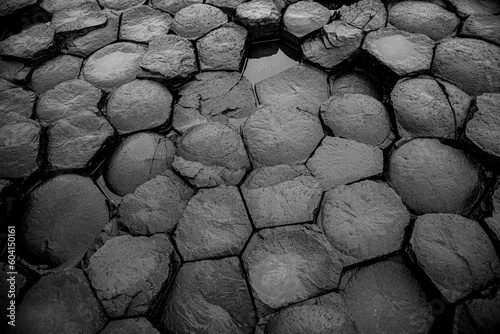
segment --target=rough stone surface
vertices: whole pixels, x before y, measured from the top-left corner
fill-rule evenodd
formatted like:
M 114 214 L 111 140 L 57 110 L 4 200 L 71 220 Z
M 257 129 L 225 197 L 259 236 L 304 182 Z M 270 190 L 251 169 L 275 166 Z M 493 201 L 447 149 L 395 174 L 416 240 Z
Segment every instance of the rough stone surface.
M 465 135 L 484 151 L 497 157 L 500 157 L 500 94 L 491 94 L 487 93 L 477 97 L 476 101 L 476 105 L 478 109 L 474 114 L 473 118 L 468 122 Z
M 38 101 L 36 108 L 36 116 L 42 126 L 47 126 L 52 124 L 58 120 L 67 117 L 77 115 L 82 113 L 89 112 L 97 114 L 99 112 L 98 105 L 102 95 L 101 90 L 83 80 L 78 79 L 74 79 L 59 84 L 52 89 L 43 94 Z
M 252 226 L 250 222 L 241 196 L 237 187 L 224 185 L 216 188 L 202 189 L 190 200 L 179 221 L 174 237 L 180 254 L 185 261 L 199 260 L 213 257 L 232 256 L 239 255 L 252 232 Z
M 35 68 L 31 76 L 31 86 L 38 94 L 42 94 L 63 82 L 77 78 L 79 74 L 83 59 L 68 55 L 61 55 L 50 60 Z
M 109 45 L 99 50 L 93 54 L 84 62 L 83 75 L 85 79 L 94 85 L 106 91 L 109 91 L 135 79 L 140 71 L 140 65 L 147 48 L 142 45 L 126 42 L 122 42 Z
M 17 34 L 0 41 L 0 56 L 8 56 L 22 59 L 28 61 L 35 61 L 48 54 L 54 46 L 54 38 L 55 32 L 53 28 L 46 24 L 37 24 Z
M 170 170 L 165 170 L 161 174 L 139 186 L 133 193 L 124 196 L 119 208 L 118 222 L 127 227 L 130 232 L 135 235 L 147 235 L 159 233 L 166 233 L 172 231 L 175 227 L 183 212 L 194 192 L 186 183 Z
M 342 21 L 333 21 L 333 22 L 323 27 L 321 35 L 317 37 L 306 40 L 301 47 L 305 58 L 314 63 L 324 68 L 330 68 L 349 58 L 360 46 L 363 36 L 361 30 L 350 25 Z
M 397 74 L 401 76 L 428 70 L 431 66 L 434 44 L 433 40 L 425 35 L 408 33 L 408 32 L 391 28 L 382 28 L 376 31 L 371 32 L 367 35 L 364 42 L 363 49 L 365 50 Z
M 151 0 L 151 5 L 156 8 L 174 15 L 180 10 L 184 8 L 193 4 L 200 4 L 204 2 L 203 0 Z
M 370 96 L 380 101 L 382 100 L 382 93 L 378 83 L 372 76 L 365 72 L 359 71 L 351 71 L 335 76 L 329 77 L 329 84 L 332 95 L 355 94 L 361 94 Z
M 253 235 L 242 256 L 259 316 L 267 315 L 280 308 L 295 302 L 299 302 L 337 287 L 342 269 L 337 257 L 337 253 L 328 242 L 325 237 L 315 225 L 295 225 L 261 230 Z
M 328 240 L 339 253 L 339 258 L 344 266 L 350 265 L 393 252 L 401 248 L 405 233 L 405 229 L 410 221 L 410 214 L 395 191 L 385 183 L 366 180 L 346 186 L 340 186 L 327 192 L 322 202 L 321 209 L 318 219 L 318 225 L 321 226 Z
M 281 8 L 279 8 L 274 1 L 262 0 L 251 0 L 240 4 L 236 7 L 235 16 L 235 21 L 247 28 L 249 32 L 249 36 L 250 40 L 268 37 L 276 35 L 279 31 L 280 17 Z
M 235 130 L 217 122 L 211 122 L 194 126 L 184 133 L 177 143 L 177 149 L 176 156 L 174 160 L 173 167 L 193 185 L 200 187 L 213 187 L 225 184 L 232 185 L 238 185 L 250 167 L 250 162 L 248 158 L 242 138 Z
M 456 8 L 458 14 L 462 17 L 466 17 L 470 15 L 477 14 L 496 14 L 500 12 L 500 3 L 495 0 L 477 0 L 473 1 L 463 0 L 449 0 L 452 6 Z
M 182 37 L 174 35 L 155 36 L 150 43 L 149 48 L 141 62 L 140 66 L 150 72 L 159 74 L 168 79 L 181 78 L 185 78 L 197 71 L 196 59 L 193 46 L 190 41 Z
M 174 250 L 166 234 L 158 234 L 150 237 L 133 237 L 128 235 L 112 238 L 94 253 L 90 259 L 87 271 L 89 279 L 108 315 L 112 318 L 145 314 L 151 302 L 171 273 L 171 258 Z
M 500 31 L 500 18 L 498 15 L 478 14 L 473 14 L 468 17 L 464 23 L 460 32 L 460 35 L 474 38 L 483 39 L 487 41 L 495 44 L 500 45 L 500 36 L 497 31 Z
M 2 78 L 12 82 L 25 82 L 32 68 L 29 66 L 21 62 L 0 59 L 0 78 Z
M 478 168 L 463 151 L 451 147 L 440 143 L 438 139 L 415 139 L 402 145 L 392 153 L 389 164 L 389 181 L 391 185 L 398 193 L 407 207 L 418 214 L 429 213 L 467 213 L 476 200 L 481 188 L 481 181 Z
M 203 71 L 214 70 L 239 70 L 242 62 L 247 34 L 246 29 L 232 22 L 212 31 L 197 41 L 197 47 L 200 64 L 200 69 Z
M 455 313 L 453 330 L 453 334 L 496 334 L 496 333 L 500 327 L 500 294 L 497 292 L 496 296 L 470 300 L 457 306 Z
M 96 2 L 87 2 L 82 4 L 69 7 L 56 12 L 52 17 L 51 24 L 56 33 L 71 32 L 95 27 L 103 25 L 107 22 L 107 17 Z
M 309 113 L 297 109 L 289 108 L 285 108 L 275 105 L 263 107 L 254 112 L 242 126 L 242 133 L 248 153 L 252 162 L 253 167 L 269 166 L 286 164 L 287 165 L 304 164 L 320 142 L 324 135 L 319 118 Z
M 239 5 L 245 1 L 246 0 L 206 0 L 206 2 L 205 3 L 218 7 L 222 9 L 226 9 L 233 10 Z
M 66 174 L 52 178 L 36 188 L 28 196 L 25 207 L 20 237 L 27 259 L 35 263 L 45 263 L 51 266 L 57 266 L 75 257 L 82 258 L 85 252 L 103 226 L 109 221 L 109 215 L 104 196 L 89 178 L 73 174 Z
M 362 0 L 356 2 L 349 6 L 342 6 L 339 11 L 341 20 L 351 25 L 364 31 L 370 31 L 377 30 L 385 26 L 387 14 L 384 4 L 379 0 Z
M 299 1 L 287 7 L 283 17 L 283 22 L 287 31 L 295 36 L 300 38 L 322 27 L 327 24 L 330 18 L 330 11 L 318 2 L 308 1 Z
M 492 234 L 494 239 L 496 239 L 496 241 L 500 241 L 500 179 L 497 180 L 491 199 L 492 211 L 490 217 L 485 218 L 485 222 Z
M 358 94 L 345 94 L 343 95 L 334 95 L 324 102 L 320 108 L 320 113 L 325 125 L 331 129 L 336 136 L 375 146 L 386 146 L 394 136 L 391 131 L 391 124 L 388 112 L 383 104 L 371 96 Z
M 254 169 L 246 179 L 241 187 L 241 191 L 245 200 L 249 213 L 256 228 L 262 228 L 297 223 L 301 223 L 313 221 L 315 212 L 319 205 L 323 191 L 321 185 L 310 174 L 305 166 L 297 166 L 277 165 L 279 166 L 265 167 Z
M 455 38 L 445 40 L 438 44 L 435 51 L 435 55 L 432 67 L 432 73 L 437 76 L 444 79 L 457 86 L 465 92 L 472 95 L 480 95 L 483 93 L 496 93 L 500 92 L 500 47 L 480 40 L 465 38 Z
M 150 42 L 154 36 L 161 35 L 166 35 L 170 29 L 173 20 L 170 15 L 154 9 L 145 5 L 132 8 L 123 13 L 119 38 L 123 40 L 129 40 L 137 42 Z
M 209 32 L 227 23 L 229 18 L 218 8 L 207 4 L 193 4 L 178 11 L 175 15 L 172 29 L 177 35 L 191 40 L 195 40 L 205 35 Z
M 324 190 L 326 191 L 339 186 L 373 176 L 382 173 L 383 169 L 383 153 L 380 148 L 337 137 L 325 137 L 320 145 L 316 150 L 313 155 L 308 161 L 306 165 L 313 175 L 321 184 Z
M 10 113 L 19 115 L 25 117 L 26 119 L 30 117 L 33 112 L 33 108 L 36 97 L 35 93 L 20 86 L 14 85 L 9 85 L 0 89 L 0 114 L 2 117 Z M 3 120 L 0 120 L 0 123 L 3 123 Z
M 282 107 L 291 107 L 306 111 L 314 115 L 318 115 L 320 104 L 329 97 L 327 78 L 326 73 L 310 66 L 301 64 L 290 68 L 282 72 L 257 83 L 255 89 L 258 97 L 261 104 L 268 105 L 278 105 Z
M 411 249 L 415 256 L 417 263 L 427 274 L 441 293 L 449 302 L 453 303 L 484 286 L 495 278 L 500 277 L 500 261 L 495 252 L 494 248 L 487 235 L 478 223 L 474 221 L 455 214 L 426 214 L 417 218 L 410 242 Z
M 14 13 L 14 12 L 23 8 L 27 6 L 35 4 L 38 0 L 11 0 L 9 1 L 2 1 L 0 4 L 0 16 L 5 16 Z
M 156 329 L 153 326 L 146 318 L 135 318 L 119 320 L 111 321 L 99 334 L 122 334 L 126 333 L 133 334 L 160 334 L 160 332 Z
M 178 273 L 169 294 L 161 316 L 161 323 L 168 331 L 176 333 L 196 333 L 245 334 L 254 332 L 255 316 L 251 299 L 241 266 L 237 257 L 216 260 L 198 261 L 184 264 Z
M 435 41 L 440 40 L 453 34 L 461 21 L 455 15 L 444 8 L 438 5 L 432 3 L 419 1 L 402 1 L 391 8 L 389 12 L 389 23 L 399 29 L 413 33 L 426 35 Z
M 16 315 L 16 334 L 50 333 L 71 334 L 76 333 L 80 334 L 95 333 L 101 330 L 106 321 L 106 317 L 94 295 L 87 279 L 82 271 L 78 269 L 70 269 L 60 273 L 43 276 L 24 296 Z
M 97 0 L 42 0 L 40 6 L 42 8 L 48 12 L 52 14 L 67 8 L 70 7 L 81 5 L 85 3 L 97 3 Z
M 428 333 L 434 320 L 430 304 L 426 300 L 425 295 L 418 283 L 412 276 L 410 272 L 400 261 L 387 260 L 359 269 L 355 269 L 351 272 L 346 273 L 342 278 L 342 295 L 360 333 L 367 334 L 391 333 L 422 334 Z
M 135 80 L 119 87 L 110 95 L 107 106 L 106 114 L 110 122 L 117 130 L 121 134 L 157 127 L 167 122 L 170 118 L 171 112 L 172 96 L 166 87 L 159 83 L 147 80 Z
M 134 7 L 144 4 L 144 0 L 99 0 L 99 3 L 104 7 L 112 10 L 121 11 Z

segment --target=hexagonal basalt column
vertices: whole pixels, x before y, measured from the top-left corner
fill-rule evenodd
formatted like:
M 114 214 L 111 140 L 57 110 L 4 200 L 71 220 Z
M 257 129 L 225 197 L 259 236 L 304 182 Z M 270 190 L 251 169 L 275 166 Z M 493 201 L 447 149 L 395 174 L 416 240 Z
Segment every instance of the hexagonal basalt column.
M 241 4 L 236 7 L 235 20 L 246 28 L 249 32 L 249 39 L 252 40 L 263 39 L 278 36 L 279 33 L 280 13 L 281 8 L 278 8 L 274 1 L 264 0 L 252 0 Z

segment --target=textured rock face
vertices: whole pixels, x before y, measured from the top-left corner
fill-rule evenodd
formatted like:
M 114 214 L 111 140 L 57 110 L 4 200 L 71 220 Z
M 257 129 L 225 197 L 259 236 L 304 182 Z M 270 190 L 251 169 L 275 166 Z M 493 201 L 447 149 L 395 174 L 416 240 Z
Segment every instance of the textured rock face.
M 259 109 L 242 125 L 242 133 L 253 167 L 269 166 L 286 164 L 289 165 L 296 165 L 305 163 L 318 144 L 324 136 L 320 121 L 318 117 L 297 109 L 288 108 L 284 108 L 276 106 L 267 106 Z
M 435 51 L 435 55 L 432 67 L 432 73 L 437 76 L 446 80 L 455 85 L 467 93 L 473 95 L 480 95 L 483 93 L 493 93 L 500 92 L 500 47 L 494 45 L 480 40 L 465 38 L 454 38 L 445 40 L 438 44 Z
M 227 23 L 229 18 L 220 10 L 216 7 L 204 4 L 193 4 L 178 11 L 175 15 L 172 27 L 173 31 L 180 36 L 191 40 L 195 40 L 205 35 L 209 32 Z
M 104 7 L 112 10 L 121 11 L 134 7 L 138 6 L 143 4 L 145 2 L 142 0 L 99 0 L 100 4 Z
M 11 14 L 17 10 L 21 9 L 27 6 L 35 4 L 38 0 L 13 0 L 11 1 L 5 1 L 0 4 L 0 16 L 3 16 Z
M 329 97 L 327 79 L 327 75 L 322 71 L 306 65 L 297 65 L 271 77 L 257 83 L 255 89 L 258 97 L 261 104 L 268 105 L 278 105 L 281 107 L 297 108 L 301 110 L 306 111 L 314 115 L 318 115 L 320 104 Z
M 382 173 L 383 169 L 383 153 L 381 149 L 376 147 L 337 137 L 325 137 L 320 145 L 316 150 L 313 155 L 306 164 L 311 173 L 321 184 L 324 190 L 327 191 L 338 186 L 376 175 Z
M 22 241 L 27 258 L 34 263 L 45 263 L 51 266 L 57 266 L 74 257 L 83 257 L 84 253 L 102 227 L 108 222 L 109 216 L 104 196 L 89 178 L 72 174 L 66 174 L 51 179 L 33 190 L 28 196 L 25 208 L 22 226 Z
M 453 330 L 453 334 L 478 334 L 482 333 L 489 334 L 495 334 L 500 326 L 500 295 L 497 293 L 494 297 L 471 300 L 457 306 L 455 314 Z
M 246 179 L 241 188 L 242 193 L 248 208 L 249 213 L 256 228 L 260 228 L 313 221 L 314 217 L 314 212 L 317 208 L 321 200 L 322 194 L 322 187 L 310 174 L 308 170 L 303 165 L 297 166 L 277 165 L 279 166 L 265 167 L 254 169 Z
M 186 264 L 179 270 L 162 312 L 161 323 L 163 327 L 172 332 L 179 333 L 201 332 L 227 334 L 246 334 L 254 332 L 255 316 L 250 295 L 241 268 L 238 258 L 232 257 L 219 260 L 198 261 Z
M 54 58 L 44 63 L 33 71 L 31 78 L 31 86 L 38 94 L 42 94 L 63 82 L 77 78 L 79 74 L 83 59 L 76 57 L 67 55 L 63 55 Z
M 169 14 L 158 11 L 148 6 L 140 6 L 129 9 L 123 13 L 122 21 L 120 31 L 120 39 L 129 40 L 137 42 L 150 42 L 154 36 L 161 35 L 165 35 L 169 32 L 173 19 Z
M 387 13 L 384 4 L 379 0 L 362 0 L 352 4 L 351 6 L 342 6 L 339 11 L 341 20 L 357 28 L 367 31 L 377 30 L 386 25 Z
M 494 0 L 479 0 L 472 2 L 465 0 L 448 0 L 456 9 L 458 14 L 462 17 L 466 17 L 470 15 L 477 14 L 495 14 L 500 12 L 500 3 Z
M 146 318 L 132 318 L 130 319 L 117 320 L 109 322 L 106 326 L 100 333 L 103 334 L 118 334 L 123 333 L 146 334 L 160 334 Z
M 245 1 L 246 0 L 206 0 L 206 3 L 220 8 L 223 9 L 228 9 L 232 10 Z
M 5 116 L 9 114 L 15 114 L 23 117 L 27 119 L 30 117 L 33 111 L 33 106 L 36 99 L 36 94 L 33 92 L 24 88 L 7 82 L 3 80 L 1 81 L 6 85 L 0 88 L 0 115 Z M 5 119 L 1 119 L 0 123 L 4 123 Z
M 236 22 L 244 26 L 249 32 L 249 36 L 250 40 L 272 36 L 278 33 L 280 21 L 280 12 L 281 8 L 278 8 L 274 1 L 260 0 L 251 0 L 240 4 L 236 7 L 235 18 Z
M 54 13 L 50 24 L 56 33 L 61 33 L 77 31 L 85 29 L 92 28 L 103 25 L 107 22 L 107 17 L 96 2 L 87 2 L 85 3 L 65 8 Z
M 158 234 L 150 237 L 133 237 L 128 235 L 116 237 L 109 240 L 91 256 L 87 271 L 89 279 L 108 315 L 112 318 L 145 314 L 151 301 L 159 291 L 163 283 L 170 276 L 171 257 L 174 249 L 167 236 L 163 234 Z
M 106 315 L 100 310 L 100 305 L 96 299 L 83 272 L 78 269 L 70 269 L 63 272 L 42 277 L 25 295 L 16 315 L 16 333 L 22 334 L 43 333 L 59 333 L 63 334 L 78 333 L 94 333 L 100 331 L 105 324 Z
M 339 258 L 344 266 L 350 265 L 395 251 L 401 248 L 406 227 L 410 221 L 410 214 L 397 194 L 386 183 L 370 181 L 363 181 L 345 186 L 341 186 L 326 192 L 318 219 L 318 225 L 321 226 L 328 240 L 339 252 Z
M 412 277 L 410 272 L 400 261 L 386 260 L 345 274 L 342 279 L 343 290 L 342 295 L 360 333 L 414 333 L 423 334 L 428 333 L 433 321 L 431 307 L 417 281 Z
M 86 3 L 95 3 L 98 1 L 96 0 L 42 0 L 40 6 L 48 12 L 52 14 L 67 8 L 70 7 L 77 6 Z
M 169 13 L 172 15 L 174 15 L 180 10 L 184 8 L 193 4 L 199 4 L 203 3 L 203 0 L 151 0 L 151 4 L 153 7 Z
M 22 82 L 26 81 L 27 77 L 31 70 L 31 66 L 25 64 L 21 62 L 15 61 L 6 60 L 0 59 L 0 78 L 13 82 Z
M 256 304 L 258 313 L 262 317 L 284 306 L 304 300 L 336 287 L 343 267 L 338 260 L 336 252 L 328 242 L 324 236 L 315 225 L 298 225 L 296 226 L 288 226 L 271 229 L 264 229 L 253 235 L 243 254 L 243 262 L 248 273 L 249 281 Z
M 484 151 L 496 157 L 500 157 L 500 113 L 498 112 L 500 108 L 500 94 L 483 94 L 476 99 L 476 105 L 478 109 L 474 114 L 473 118 L 468 122 L 466 130 L 466 136 L 480 148 Z
M 380 101 L 382 100 L 382 93 L 380 89 L 379 85 L 374 78 L 367 73 L 360 71 L 351 71 L 339 75 L 330 77 L 329 80 L 330 91 L 333 95 L 354 94 L 358 94 L 367 95 L 372 97 Z
M 486 40 L 486 41 L 500 45 L 500 35 L 496 32 L 500 31 L 500 18 L 498 15 L 478 14 L 473 14 L 468 17 L 461 29 L 460 35 Z
M 55 32 L 53 28 L 46 24 L 36 24 L 18 34 L 11 36 L 4 40 L 0 41 L 0 55 L 18 58 L 28 61 L 36 61 L 50 52 L 54 45 L 54 38 Z
M 453 303 L 485 285 L 494 279 L 500 277 L 500 261 L 495 252 L 493 245 L 480 225 L 476 222 L 455 214 L 427 214 L 417 218 L 410 242 L 411 248 L 415 255 L 417 262 L 424 270 L 442 294 L 449 302 Z
M 250 167 L 250 163 L 241 136 L 234 130 L 222 124 L 213 122 L 192 126 L 177 142 L 177 149 L 176 156 L 174 160 L 173 167 L 193 185 L 200 187 L 213 187 L 224 184 L 233 185 L 239 184 L 246 172 Z
M 306 1 L 299 1 L 287 7 L 283 17 L 283 22 L 288 32 L 300 38 L 322 27 L 327 24 L 330 18 L 330 13 L 328 9 L 322 5 L 316 2 Z
M 252 226 L 247 215 L 243 201 L 237 187 L 231 186 L 221 186 L 210 189 L 201 189 L 190 201 L 180 219 L 174 237 L 180 253 L 184 261 L 200 260 L 215 257 L 239 255 L 252 232 Z
M 486 224 L 496 239 L 500 241 L 500 182 L 497 178 L 497 180 L 492 197 L 491 201 L 492 207 L 492 211 L 491 216 L 486 218 L 485 221 Z
M 389 181 L 391 185 L 398 193 L 407 207 L 418 214 L 429 213 L 467 213 L 476 200 L 481 187 L 481 182 L 478 168 L 463 151 L 442 144 L 436 139 L 415 139 L 404 144 L 392 153 L 389 164 Z

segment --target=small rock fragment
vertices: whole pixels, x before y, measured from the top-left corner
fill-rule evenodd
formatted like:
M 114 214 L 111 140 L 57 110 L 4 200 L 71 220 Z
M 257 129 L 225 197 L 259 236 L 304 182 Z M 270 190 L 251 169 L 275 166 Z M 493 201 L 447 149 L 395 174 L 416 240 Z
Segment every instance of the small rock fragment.
M 382 100 L 382 93 L 378 83 L 372 76 L 365 72 L 359 71 L 351 71 L 335 76 L 329 77 L 329 84 L 332 95 L 355 94 L 361 94 L 370 96 L 380 101 Z
M 262 0 L 252 0 L 250 1 L 244 2 L 236 7 L 235 17 L 235 21 L 245 27 L 249 33 L 249 39 L 252 40 L 264 38 L 273 36 L 279 34 L 280 14 L 281 8 L 278 8 L 274 1 Z
M 295 36 L 300 38 L 322 27 L 327 24 L 330 18 L 330 11 L 318 2 L 308 1 L 299 1 L 287 7 L 283 17 L 283 23 L 287 31 Z
M 474 114 L 472 119 L 468 122 L 466 130 L 466 136 L 479 147 L 486 152 L 500 158 L 500 93 L 493 94 L 487 93 L 477 97 L 476 102 L 477 110 Z
M 385 26 L 387 17 L 387 13 L 384 4 L 379 0 L 362 0 L 356 2 L 349 6 L 345 5 L 339 9 L 340 19 L 352 26 L 365 31 L 372 31 L 377 30 Z
M 227 23 L 229 18 L 218 8 L 210 5 L 202 4 L 194 4 L 179 10 L 175 15 L 172 29 L 177 35 L 191 40 L 195 40 L 205 35 L 209 32 Z
M 38 67 L 35 68 L 31 76 L 31 86 L 38 94 L 42 94 L 61 83 L 69 80 L 76 79 L 79 75 L 83 60 L 80 58 L 68 55 L 61 55 L 49 60 Z
M 500 31 L 500 16 L 496 15 L 480 14 L 473 14 L 468 17 L 464 23 L 460 32 L 460 35 L 473 38 L 482 39 L 495 44 L 500 45 L 500 34 L 497 32 Z
M 50 53 L 54 46 L 54 38 L 55 32 L 53 28 L 46 24 L 36 24 L 17 34 L 0 41 L 0 55 L 13 57 L 32 62 L 36 61 Z
M 158 11 L 148 6 L 144 5 L 144 6 L 133 7 L 123 13 L 122 18 L 119 38 L 122 40 L 128 40 L 136 42 L 150 42 L 154 36 L 161 35 L 165 35 L 169 32 L 173 19 L 169 14 Z
M 99 334 L 119 334 L 123 333 L 144 334 L 161 334 L 146 318 L 140 318 L 136 318 L 117 320 L 109 322 L 105 328 Z
M 71 32 L 97 27 L 103 25 L 107 22 L 107 17 L 96 2 L 87 2 L 82 4 L 72 6 L 55 12 L 51 21 L 51 25 L 56 33 Z

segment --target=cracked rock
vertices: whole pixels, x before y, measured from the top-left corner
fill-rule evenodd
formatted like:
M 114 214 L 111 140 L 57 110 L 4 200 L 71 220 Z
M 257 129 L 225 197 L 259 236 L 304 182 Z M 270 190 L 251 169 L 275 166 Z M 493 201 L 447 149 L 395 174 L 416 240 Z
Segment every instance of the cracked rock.
M 119 87 L 110 95 L 107 106 L 106 114 L 110 122 L 117 130 L 121 134 L 154 128 L 166 123 L 170 118 L 171 113 L 172 95 L 165 86 L 154 81 L 146 80 L 134 80 Z
M 326 73 L 313 67 L 303 64 L 299 64 L 264 80 L 257 83 L 255 87 L 256 93 L 261 104 L 268 105 L 278 105 L 284 108 L 297 108 L 315 115 L 319 115 L 319 105 L 329 97 L 329 94 Z
M 120 31 L 120 39 L 125 40 L 130 40 L 136 42 L 150 42 L 154 36 L 161 35 L 165 35 L 169 32 L 173 19 L 170 15 L 154 9 L 145 5 L 132 8 L 123 13 Z
M 500 36 L 497 31 L 500 31 L 500 18 L 498 15 L 478 14 L 473 14 L 468 17 L 464 23 L 460 32 L 460 35 L 479 39 L 483 39 L 487 41 L 495 44 L 500 45 Z
M 79 75 L 83 60 L 80 58 L 68 55 L 61 55 L 49 60 L 38 67 L 35 68 L 31 76 L 31 86 L 38 94 L 42 94 L 61 83 L 69 80 L 76 79 Z
M 323 140 L 321 144 L 316 150 L 313 155 L 306 164 L 311 173 L 321 184 L 324 190 L 327 191 L 336 187 L 376 175 L 381 174 L 383 170 L 383 153 L 380 148 L 350 140 L 336 137 L 330 137 L 326 136 Z
M 123 11 L 130 8 L 138 6 L 144 4 L 144 0 L 99 0 L 99 2 L 102 6 L 111 10 L 119 11 Z
M 255 168 L 246 179 L 241 187 L 241 191 L 247 205 L 249 213 L 256 228 L 260 228 L 313 221 L 315 212 L 319 205 L 322 196 L 323 190 L 318 181 L 312 177 L 306 167 L 302 165 L 296 166 L 278 165 L 278 166 Z
M 382 92 L 379 84 L 372 76 L 365 72 L 361 71 L 351 71 L 335 76 L 329 77 L 329 84 L 332 95 L 355 94 L 361 94 L 370 96 L 380 101 L 382 100 Z
M 55 31 L 47 24 L 36 24 L 17 34 L 0 41 L 0 55 L 13 57 L 28 61 L 36 61 L 50 53 L 54 46 L 54 39 Z
M 493 94 L 487 93 L 477 97 L 476 102 L 477 110 L 474 114 L 472 119 L 467 124 L 466 135 L 473 143 L 484 151 L 496 157 L 500 157 L 500 93 Z
M 213 257 L 236 256 L 240 254 L 246 242 L 252 233 L 252 226 L 250 222 L 241 196 L 237 187 L 224 185 L 216 188 L 202 189 L 190 200 L 179 221 L 174 237 L 179 251 L 184 261 L 200 260 Z
M 250 284 L 259 316 L 265 316 L 280 308 L 293 303 L 299 302 L 337 287 L 338 282 L 343 267 L 338 260 L 337 253 L 328 242 L 317 226 L 313 225 L 294 225 L 261 230 L 253 235 L 242 256 L 245 268 L 248 274 Z
M 330 18 L 330 11 L 318 2 L 308 1 L 299 1 L 287 7 L 283 17 L 283 21 L 286 31 L 287 31 L 295 36 L 300 38 L 322 27 L 327 24 Z
M 114 237 L 107 241 L 90 259 L 87 273 L 93 287 L 99 299 L 110 317 L 115 318 L 126 316 L 144 315 L 148 309 L 149 305 L 171 273 L 173 247 L 166 234 L 157 234 L 150 237 L 133 237 L 129 235 Z
M 40 185 L 28 194 L 23 217 L 21 238 L 23 247 L 28 260 L 36 264 L 44 263 L 54 267 L 60 265 L 74 257 L 82 258 L 87 249 L 101 229 L 109 221 L 109 215 L 105 199 L 99 190 L 89 178 L 73 174 L 65 174 L 53 178 Z
M 379 0 L 362 0 L 356 2 L 349 6 L 345 5 L 339 9 L 340 19 L 352 26 L 363 30 L 364 31 L 370 31 L 377 30 L 385 26 L 387 14 L 384 4 Z
M 276 105 L 262 107 L 253 113 L 245 122 L 242 127 L 242 133 L 248 153 L 254 167 L 281 165 L 296 165 L 305 163 L 320 142 L 324 135 L 319 118 L 309 113 L 298 109 L 281 107 Z
M 71 6 L 56 12 L 54 14 L 51 21 L 51 25 L 56 33 L 70 32 L 97 27 L 103 25 L 107 22 L 107 17 L 96 2 L 87 2 L 82 4 Z
M 31 71 L 32 67 L 21 62 L 8 60 L 0 59 L 0 78 L 13 82 L 25 82 L 28 76 Z
M 38 0 L 12 0 L 8 1 L 2 1 L 0 4 L 0 16 L 6 16 L 11 14 L 18 10 L 31 5 L 35 4 Z
M 244 276 L 239 259 L 234 257 L 217 260 L 198 261 L 184 264 L 178 272 L 161 313 L 160 321 L 163 327 L 174 333 L 200 333 L 198 332 L 225 334 L 246 334 L 253 333 L 254 327 L 256 321 L 250 294 Z
M 170 13 L 171 15 L 175 15 L 178 11 L 184 8 L 193 4 L 200 4 L 204 2 L 203 0 L 151 0 L 151 4 L 153 7 L 166 12 Z
M 389 182 L 401 197 L 406 206 L 411 210 L 419 214 L 428 213 L 457 213 L 466 214 L 474 204 L 481 190 L 481 182 L 479 170 L 475 163 L 462 151 L 440 143 L 437 139 L 418 138 L 403 144 L 393 152 L 389 162 Z
M 500 294 L 497 292 L 496 296 L 470 300 L 458 305 L 455 311 L 453 330 L 453 334 L 495 334 L 500 326 Z
M 266 37 L 270 37 L 279 33 L 280 15 L 281 10 L 274 1 L 262 0 L 251 0 L 240 4 L 236 7 L 235 16 L 235 21 L 245 27 L 249 32 L 249 39 L 253 40 Z
M 339 258 L 343 265 L 347 266 L 396 251 L 401 248 L 405 233 L 405 229 L 410 221 L 410 214 L 395 191 L 386 183 L 367 180 L 352 184 L 338 187 L 326 192 L 318 219 L 318 225 L 321 226 L 328 240 L 334 248 L 339 251 Z
M 448 0 L 455 9 L 456 7 L 457 14 L 461 17 L 466 17 L 475 14 L 496 14 L 500 12 L 500 3 L 495 0 L 476 0 L 472 2 L 467 0 Z
M 123 333 L 138 334 L 161 334 L 146 318 L 133 318 L 129 319 L 117 320 L 109 322 L 105 328 L 99 334 L 119 334 Z
M 180 10 L 175 15 L 172 29 L 176 34 L 189 40 L 195 40 L 205 35 L 209 32 L 227 23 L 229 18 L 218 8 L 210 5 L 202 4 L 193 4 Z
M 455 214 L 426 214 L 417 218 L 410 242 L 411 249 L 419 266 L 423 269 L 448 302 L 453 303 L 484 286 L 495 278 L 500 277 L 500 261 L 497 256 L 493 245 L 479 223 Z
M 0 114 L 2 117 L 0 123 L 4 123 L 4 116 L 8 114 L 16 114 L 25 118 L 28 119 L 31 115 L 33 111 L 33 106 L 36 99 L 36 95 L 35 93 L 20 86 L 14 85 L 2 80 L 1 81 L 6 84 L 0 88 Z

